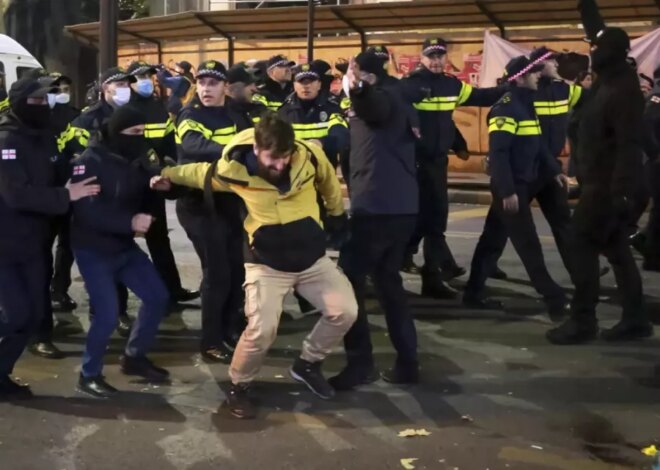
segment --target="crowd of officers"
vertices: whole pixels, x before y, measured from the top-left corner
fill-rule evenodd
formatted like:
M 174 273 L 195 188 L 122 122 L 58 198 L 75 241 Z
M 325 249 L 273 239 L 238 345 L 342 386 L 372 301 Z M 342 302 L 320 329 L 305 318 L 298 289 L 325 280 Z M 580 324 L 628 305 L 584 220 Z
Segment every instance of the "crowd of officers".
M 500 86 L 478 89 L 446 73 L 447 43 L 439 37 L 423 41 L 420 67 L 401 81 L 388 74 L 389 51 L 383 46 L 373 47 L 338 67 L 343 76 L 341 92 L 331 94 L 331 65 L 321 61 L 297 65 L 280 54 L 251 67 L 241 63 L 228 69 L 219 61 L 206 60 L 195 69 L 187 62 L 178 62 L 173 70 L 139 61 L 102 72 L 92 104 L 80 113 L 70 105 L 70 80 L 62 75 L 35 70 L 11 85 L 0 124 L 0 215 L 4 226 L 0 241 L 0 398 L 30 396 L 30 388 L 9 378 L 28 343 L 34 353 L 50 358 L 63 357 L 52 341 L 53 310 L 70 311 L 78 307 L 68 294 L 74 259 L 84 280 L 90 303 L 90 320 L 77 391 L 96 398 L 109 398 L 118 392 L 103 377 L 103 357 L 114 329 L 128 339 L 120 362 L 122 372 L 155 381 L 167 380 L 169 373 L 147 359 L 161 320 L 176 303 L 202 298 L 200 353 L 205 361 L 231 363 L 227 406 L 234 417 L 255 417 L 250 387 L 276 334 L 286 294 L 296 292 L 303 313 L 322 312 L 289 373 L 322 399 L 381 378 L 395 384 L 419 381 L 416 332 L 399 271 L 419 272 L 423 295 L 446 300 L 460 297 L 448 282 L 467 273 L 456 262 L 445 239 L 448 215 L 447 167 L 450 150 L 464 158 L 467 148 L 452 118 L 458 106 L 488 106 L 489 164 L 493 201 L 473 259 L 462 302 L 472 309 L 502 309 L 501 303 L 486 296 L 486 280 L 507 277 L 496 265 L 509 238 L 554 321 L 570 318 L 547 334 L 554 344 L 577 344 L 595 339 L 601 253 L 608 258 L 623 296 L 623 320 L 602 335 L 609 340 L 646 338 L 653 333 L 644 304 L 641 278 L 630 249 L 630 236 L 645 256 L 645 269 L 660 268 L 660 223 L 657 203 L 645 234 L 630 233 L 639 186 L 648 174 L 660 182 L 658 166 L 660 99 L 657 71 L 653 90 L 643 97 L 638 75 L 627 59 L 631 41 L 622 29 L 605 27 L 592 0 L 579 4 L 592 47 L 593 85 L 590 90 L 559 78 L 555 52 L 543 47 L 509 62 Z M 168 237 L 165 199 L 176 199 L 176 214 L 201 262 L 202 276 L 200 292 L 183 289 Z M 365 305 L 368 277 L 384 311 L 390 338 L 398 356 L 392 368 L 379 375 L 374 362 Z M 530 206 L 533 199 L 539 202 L 576 289 L 569 310 L 567 294 L 548 274 Z M 568 205 L 568 181 L 558 160 L 569 135 L 581 196 L 573 216 Z M 327 381 L 321 371 L 322 361 L 343 338 L 347 367 Z M 134 322 L 127 315 L 128 288 L 143 302 Z M 337 171 L 339 167 L 348 187 L 351 218 L 347 218 Z M 417 271 L 412 258 L 422 240 L 424 265 Z M 328 248 L 340 249 L 338 265 L 325 254 Z M 150 258 L 134 242 L 144 236 Z

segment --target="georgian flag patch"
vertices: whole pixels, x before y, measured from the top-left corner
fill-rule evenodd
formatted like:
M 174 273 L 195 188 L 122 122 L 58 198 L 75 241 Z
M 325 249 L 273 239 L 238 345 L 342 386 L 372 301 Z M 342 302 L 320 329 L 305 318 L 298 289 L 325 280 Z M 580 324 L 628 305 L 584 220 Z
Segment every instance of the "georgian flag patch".
M 16 150 L 14 149 L 3 149 L 2 152 L 2 160 L 16 160 Z
M 78 175 L 84 175 L 85 173 L 85 165 L 75 165 L 73 169 L 73 174 L 74 176 Z

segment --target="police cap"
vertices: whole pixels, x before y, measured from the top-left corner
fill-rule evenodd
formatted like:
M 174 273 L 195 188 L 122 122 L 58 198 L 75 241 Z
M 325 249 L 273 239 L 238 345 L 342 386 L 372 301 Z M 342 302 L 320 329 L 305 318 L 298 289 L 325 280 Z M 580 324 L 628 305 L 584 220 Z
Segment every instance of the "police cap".
M 219 61 L 213 60 L 209 60 L 201 63 L 197 69 L 197 72 L 194 79 L 198 79 L 204 77 L 212 77 L 222 81 L 227 81 L 227 71 L 224 65 Z
M 227 72 L 227 80 L 229 84 L 237 83 L 239 82 L 248 85 L 256 82 L 256 77 L 248 71 L 248 70 L 245 66 L 241 64 L 237 64 L 229 68 Z
M 390 56 L 389 51 L 385 45 L 377 45 L 375 46 L 371 46 L 367 48 L 366 52 L 373 54 L 382 60 L 387 61 L 388 61 Z
M 267 70 L 270 70 L 276 67 L 293 67 L 295 64 L 295 62 L 288 59 L 286 56 L 279 54 L 272 57 L 268 59 L 267 64 Z
M 144 61 L 134 61 L 128 66 L 127 73 L 132 76 L 148 75 L 155 74 L 157 70 L 155 66 L 149 64 Z
M 299 64 L 292 69 L 292 73 L 294 81 L 298 82 L 307 79 L 316 80 L 320 80 L 322 75 L 317 68 L 313 67 L 313 64 Z
M 103 85 L 115 82 L 123 81 L 134 82 L 136 81 L 135 77 L 128 74 L 126 70 L 122 67 L 113 67 L 108 69 L 101 74 L 100 80 L 100 84 Z
M 8 96 L 10 104 L 14 104 L 19 102 L 24 99 L 31 98 L 42 98 L 51 93 L 57 93 L 57 87 L 53 85 L 55 80 L 49 77 L 34 78 L 24 77 L 13 83 L 9 91 Z
M 519 56 L 512 59 L 506 64 L 506 74 L 505 76 L 507 81 L 511 82 L 520 77 L 543 70 L 544 66 L 545 65 L 532 62 L 531 60 L 524 56 Z
M 447 53 L 447 43 L 444 39 L 440 38 L 428 38 L 423 42 L 422 49 L 422 54 L 427 57 L 433 54 L 438 54 L 443 55 Z
M 551 50 L 544 46 L 534 49 L 530 55 L 530 60 L 536 64 L 543 62 L 548 60 L 557 59 L 560 54 L 555 51 Z

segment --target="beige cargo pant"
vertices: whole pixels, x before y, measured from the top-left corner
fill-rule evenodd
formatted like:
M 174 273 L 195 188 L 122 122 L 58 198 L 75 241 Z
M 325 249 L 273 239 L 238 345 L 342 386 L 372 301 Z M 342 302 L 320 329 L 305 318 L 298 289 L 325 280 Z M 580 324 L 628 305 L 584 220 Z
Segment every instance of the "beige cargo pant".
M 275 340 L 285 297 L 293 288 L 314 306 L 322 311 L 322 316 L 313 329 L 303 342 L 301 359 L 311 362 L 322 361 L 340 341 L 356 320 L 358 307 L 352 287 L 346 277 L 328 257 L 324 256 L 308 269 L 298 273 L 281 272 L 264 265 L 246 263 L 245 294 L 245 313 L 248 323 L 236 347 L 229 370 L 230 378 L 234 384 L 245 383 L 253 381 L 261 367 L 268 350 Z

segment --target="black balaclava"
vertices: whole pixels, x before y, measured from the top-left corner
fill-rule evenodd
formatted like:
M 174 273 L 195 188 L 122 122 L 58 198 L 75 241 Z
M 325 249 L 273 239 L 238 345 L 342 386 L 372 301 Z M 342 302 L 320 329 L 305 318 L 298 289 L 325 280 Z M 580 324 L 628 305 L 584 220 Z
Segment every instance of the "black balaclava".
M 598 36 L 595 42 L 597 49 L 592 52 L 592 66 L 594 71 L 601 73 L 609 67 L 625 62 L 631 47 L 630 43 L 630 39 L 628 35 L 623 29 L 614 27 L 611 28 L 607 27 Z
M 23 123 L 27 126 L 34 129 L 43 129 L 47 128 L 51 120 L 51 110 L 47 104 L 40 105 L 32 104 L 28 104 L 28 98 L 26 97 L 11 103 L 11 108 L 14 115 Z
M 140 124 L 146 124 L 147 120 L 142 111 L 131 105 L 127 105 L 116 109 L 109 120 L 104 133 L 105 143 L 112 152 L 117 154 L 129 161 L 134 161 L 146 156 L 149 149 L 147 139 L 142 135 L 130 135 L 122 134 L 121 131 Z

